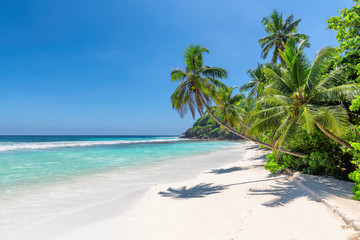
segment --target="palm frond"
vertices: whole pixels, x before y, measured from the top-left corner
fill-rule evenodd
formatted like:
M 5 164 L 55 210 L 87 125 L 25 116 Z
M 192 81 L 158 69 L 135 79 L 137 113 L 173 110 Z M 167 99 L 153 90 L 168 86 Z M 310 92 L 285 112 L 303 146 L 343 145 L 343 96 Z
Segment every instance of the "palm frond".
M 177 81 L 183 81 L 186 77 L 187 75 L 185 71 L 179 68 L 176 68 L 171 71 L 171 80 L 172 82 Z
M 257 121 L 252 125 L 248 131 L 249 134 L 264 133 L 271 131 L 277 128 L 275 127 L 279 125 L 280 125 L 283 118 L 286 113 L 285 111 L 282 111 L 277 113 L 261 119 Z
M 199 74 L 201 74 L 205 77 L 213 78 L 226 79 L 228 77 L 228 73 L 227 70 L 217 67 L 212 67 L 204 66 L 199 70 Z
M 333 54 L 334 50 L 334 49 L 330 47 L 325 47 L 320 49 L 320 50 L 316 52 L 315 58 L 311 67 L 308 75 L 306 81 L 306 85 L 305 89 L 306 93 L 311 94 L 317 88 L 314 86 L 317 86 L 321 80 L 325 70 L 327 69 L 328 65 L 329 64 L 325 61 Z
M 252 80 L 250 82 L 241 86 L 239 90 L 241 92 L 247 91 L 254 88 L 255 86 L 256 88 L 257 82 Z
M 336 101 L 351 100 L 355 98 L 360 95 L 360 85 L 357 83 L 353 84 L 347 84 L 323 90 L 317 93 L 316 94 L 314 98 L 319 101 L 331 101 L 335 102 Z
M 267 57 L 270 51 L 275 45 L 275 43 L 273 42 L 268 43 L 266 46 L 264 46 L 261 52 L 261 57 L 264 59 Z
M 298 27 L 298 26 L 301 21 L 301 19 L 297 19 L 297 20 L 291 22 L 286 26 L 284 25 L 285 28 L 283 30 L 284 34 L 292 33 L 295 32 Z
M 347 127 L 349 123 L 348 121 L 348 117 L 346 109 L 343 105 L 336 105 L 338 106 L 333 106 L 323 107 L 319 109 L 319 113 L 321 113 L 316 116 L 315 120 L 319 122 L 323 126 L 331 132 L 339 136 L 343 135 L 345 132 L 346 125 Z
M 287 17 L 282 27 L 283 32 L 284 31 L 290 27 L 288 27 L 294 20 L 294 14 L 291 14 L 291 15 Z
M 299 114 L 299 118 L 302 123 L 302 124 L 305 128 L 306 132 L 309 134 L 313 133 L 314 129 L 314 115 L 313 115 L 311 110 L 307 104 L 304 104 L 301 109 L 301 113 Z
M 294 87 L 292 83 L 285 78 L 283 78 L 276 73 L 275 71 L 269 68 L 265 67 L 263 70 L 266 78 L 269 81 L 267 82 L 272 82 L 272 85 L 267 86 L 265 89 L 267 88 L 271 88 L 275 89 L 284 93 L 290 93 L 294 91 Z

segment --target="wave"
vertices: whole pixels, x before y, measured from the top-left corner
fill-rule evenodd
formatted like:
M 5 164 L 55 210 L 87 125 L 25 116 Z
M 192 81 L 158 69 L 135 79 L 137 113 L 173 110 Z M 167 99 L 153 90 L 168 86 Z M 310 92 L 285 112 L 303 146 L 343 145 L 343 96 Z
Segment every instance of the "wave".
M 112 145 L 125 144 L 148 143 L 163 143 L 180 141 L 184 141 L 184 139 L 176 138 L 164 138 L 166 139 L 161 139 L 139 140 L 122 140 L 100 141 L 69 141 L 47 142 L 42 142 L 20 143 L 1 143 L 0 148 L 0 152 L 11 151 L 21 150 L 44 149 L 54 148 L 75 147 L 82 147 L 102 145 Z

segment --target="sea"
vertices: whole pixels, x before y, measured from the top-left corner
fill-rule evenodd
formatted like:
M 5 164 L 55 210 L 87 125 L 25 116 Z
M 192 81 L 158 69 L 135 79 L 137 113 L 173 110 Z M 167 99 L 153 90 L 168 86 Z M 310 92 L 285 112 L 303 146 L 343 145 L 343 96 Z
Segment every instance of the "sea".
M 195 176 L 206 169 L 219 167 L 237 159 L 244 143 L 228 141 L 198 141 L 180 138 L 176 136 L 0 136 L 0 238 L 4 239 L 14 233 L 66 214 L 112 200 L 122 198 L 134 191 L 148 188 L 155 184 L 184 180 Z M 225 158 L 221 156 L 224 151 L 236 151 L 232 158 Z

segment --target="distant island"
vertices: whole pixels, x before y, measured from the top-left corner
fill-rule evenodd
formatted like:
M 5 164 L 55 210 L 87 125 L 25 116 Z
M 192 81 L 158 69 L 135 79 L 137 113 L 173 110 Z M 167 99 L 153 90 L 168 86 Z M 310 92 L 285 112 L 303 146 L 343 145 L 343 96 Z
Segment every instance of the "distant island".
M 244 140 L 243 138 L 234 134 L 229 132 L 227 133 L 222 129 L 221 128 L 219 124 L 215 123 L 209 115 L 205 115 L 197 120 L 193 125 L 193 127 L 186 130 L 186 132 L 180 135 L 180 138 L 206 139 L 227 140 Z

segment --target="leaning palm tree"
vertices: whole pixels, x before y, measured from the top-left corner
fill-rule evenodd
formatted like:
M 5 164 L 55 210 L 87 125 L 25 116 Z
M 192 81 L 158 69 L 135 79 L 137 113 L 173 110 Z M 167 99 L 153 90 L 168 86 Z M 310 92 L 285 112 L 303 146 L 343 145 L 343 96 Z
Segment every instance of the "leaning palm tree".
M 249 69 L 248 68 L 247 73 L 251 78 L 250 82 L 241 86 L 240 91 L 240 92 L 247 91 L 248 91 L 248 94 L 247 99 L 255 98 L 259 98 L 260 94 L 261 94 L 260 89 L 262 85 L 264 85 L 266 80 L 263 71 L 263 64 L 259 64 L 259 62 L 257 68 L 253 69 Z
M 232 95 L 233 91 L 238 87 L 229 88 L 228 86 L 224 88 L 217 89 L 215 97 L 213 99 L 216 105 L 210 108 L 213 112 L 213 113 L 223 124 L 228 126 L 234 129 L 239 129 L 240 127 L 243 129 L 242 133 L 246 135 L 246 133 L 250 128 L 245 122 L 251 112 L 248 105 L 247 100 L 243 94 L 238 94 Z M 270 138 L 268 136 L 262 133 L 258 134 L 266 138 Z M 243 106 L 245 101 L 245 107 L 241 107 Z
M 226 79 L 228 74 L 226 70 L 218 67 L 203 66 L 203 52 L 209 53 L 209 50 L 203 46 L 199 45 L 191 45 L 185 50 L 184 55 L 186 67 L 185 70 L 178 68 L 173 69 L 171 73 L 171 81 L 180 81 L 180 84 L 171 97 L 172 107 L 177 110 L 181 117 L 183 117 L 189 109 L 194 119 L 197 111 L 202 117 L 204 114 L 204 108 L 211 103 L 211 94 L 215 92 L 215 87 L 225 88 L 226 86 L 217 79 Z
M 351 145 L 340 138 L 344 130 L 348 123 L 348 117 L 346 109 L 341 103 L 341 101 L 353 98 L 360 94 L 360 88 L 358 84 L 343 84 L 344 68 L 338 68 L 328 73 L 327 72 L 329 64 L 328 58 L 332 56 L 334 49 L 329 47 L 322 48 L 317 52 L 313 63 L 311 64 L 304 54 L 303 49 L 307 42 L 303 41 L 297 46 L 295 40 L 289 40 L 284 51 L 280 53 L 288 68 L 282 68 L 281 76 L 268 67 L 264 69 L 265 76 L 272 83 L 267 86 L 264 91 L 264 95 L 258 102 L 263 105 L 263 109 L 252 115 L 252 119 L 257 119 L 250 129 L 250 133 L 261 132 L 273 130 L 273 145 L 278 148 L 281 147 L 283 142 L 292 137 L 297 130 L 301 129 L 305 129 L 309 135 L 312 133 L 316 126 L 329 137 L 346 147 L 351 149 Z
M 208 49 L 200 45 L 191 45 L 185 50 L 184 55 L 186 67 L 185 70 L 177 68 L 172 70 L 171 75 L 171 81 L 179 81 L 180 83 L 171 97 L 172 106 L 180 115 L 182 117 L 186 114 L 189 109 L 194 119 L 196 111 L 203 117 L 205 108 L 211 118 L 226 130 L 248 140 L 272 149 L 275 148 L 271 145 L 263 142 L 239 132 L 220 121 L 212 112 L 210 108 L 210 105 L 213 99 L 219 99 L 218 97 L 217 88 L 224 89 L 227 87 L 220 81 L 216 78 L 222 79 L 227 78 L 227 71 L 221 68 L 204 66 L 202 54 L 205 52 L 209 53 Z M 279 151 L 300 157 L 306 156 L 305 154 L 292 152 L 292 151 L 280 148 Z
M 230 88 L 226 86 L 225 88 L 221 88 L 217 90 L 216 98 L 214 98 L 216 105 L 210 108 L 212 109 L 214 115 L 225 125 L 228 125 L 229 127 L 234 128 L 242 126 L 248 128 L 244 123 L 247 113 L 245 109 L 240 106 L 241 102 L 243 102 L 245 98 L 244 94 L 239 94 L 231 95 L 236 88 L 237 87 Z
M 264 88 L 268 83 L 264 73 L 263 68 L 266 67 L 273 69 L 274 71 L 279 73 L 280 69 L 278 65 L 276 64 L 269 63 L 261 64 L 258 63 L 257 67 L 254 69 L 249 69 L 248 68 L 247 73 L 250 77 L 251 78 L 249 83 L 242 85 L 240 89 L 240 92 L 248 91 L 247 101 L 247 105 L 249 100 L 254 98 L 257 99 L 262 96 Z
M 302 34 L 297 33 L 297 29 L 301 19 L 294 20 L 294 16 L 292 13 L 284 22 L 283 14 L 278 12 L 275 8 L 269 17 L 264 17 L 261 23 L 265 26 L 265 30 L 268 36 L 259 39 L 259 43 L 262 49 L 261 56 L 264 60 L 273 48 L 273 52 L 272 61 L 275 64 L 280 56 L 281 65 L 284 66 L 285 62 L 279 54 L 280 51 L 283 51 L 287 41 L 290 39 L 294 39 L 296 42 L 300 42 L 302 40 L 308 40 L 309 36 Z M 309 43 L 307 43 L 307 47 L 310 47 Z

